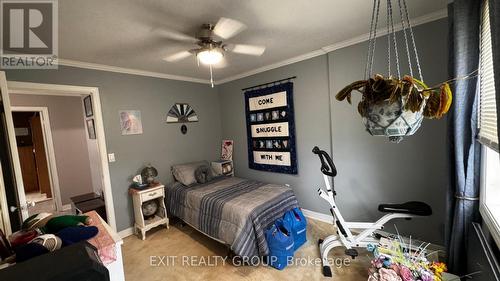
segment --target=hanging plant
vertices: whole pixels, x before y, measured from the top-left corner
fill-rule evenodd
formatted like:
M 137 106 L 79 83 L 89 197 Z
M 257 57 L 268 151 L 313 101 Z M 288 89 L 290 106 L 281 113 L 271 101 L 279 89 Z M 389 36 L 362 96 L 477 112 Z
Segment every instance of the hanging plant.
M 389 106 L 393 104 L 401 102 L 400 108 L 405 111 L 411 111 L 412 113 L 423 112 L 423 116 L 430 119 L 441 118 L 450 108 L 452 99 L 452 95 L 450 87 L 448 83 L 444 83 L 436 88 L 429 88 L 421 81 L 407 75 L 401 80 L 393 78 L 384 78 L 382 75 L 378 74 L 368 80 L 362 80 L 354 82 L 344 88 L 336 95 L 336 99 L 340 101 L 347 100 L 351 105 L 351 93 L 355 90 L 362 94 L 362 99 L 358 106 L 358 111 L 362 117 L 369 118 L 369 112 L 372 111 L 374 106 Z
M 378 136 L 387 136 L 392 142 L 400 142 L 404 136 L 413 135 L 421 125 L 423 118 L 438 119 L 448 112 L 452 99 L 452 94 L 449 84 L 445 82 L 431 88 L 426 85 L 423 79 L 414 37 L 407 10 L 406 0 L 398 0 L 403 34 L 410 71 L 410 75 L 404 75 L 401 79 L 398 50 L 396 36 L 393 22 L 392 1 L 387 0 L 387 38 L 388 48 L 387 52 L 388 72 L 387 78 L 380 74 L 372 75 L 373 64 L 376 41 L 376 36 L 380 6 L 380 0 L 374 0 L 373 5 L 367 60 L 365 71 L 365 79 L 354 82 L 344 88 L 336 95 L 336 99 L 340 101 L 347 100 L 351 105 L 351 95 L 354 90 L 362 94 L 362 98 L 358 105 L 358 112 L 363 118 L 363 123 L 370 134 Z M 394 57 L 397 68 L 397 77 L 391 75 L 391 48 L 394 48 Z M 413 75 L 412 55 L 414 56 L 420 79 L 416 79 Z M 410 46 L 413 50 L 413 55 L 410 50 Z M 366 78 L 371 76 L 374 78 Z

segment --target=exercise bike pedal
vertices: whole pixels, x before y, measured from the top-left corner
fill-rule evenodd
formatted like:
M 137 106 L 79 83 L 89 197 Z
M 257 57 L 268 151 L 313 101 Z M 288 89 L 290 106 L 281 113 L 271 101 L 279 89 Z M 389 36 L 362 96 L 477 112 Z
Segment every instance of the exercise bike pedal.
M 351 256 L 352 259 L 356 259 L 354 258 L 357 257 L 359 255 L 357 250 L 355 249 L 350 248 L 352 249 L 346 249 L 345 252 L 346 255 Z
M 323 266 L 322 270 L 323 276 L 328 277 L 332 277 L 332 274 L 330 266 Z

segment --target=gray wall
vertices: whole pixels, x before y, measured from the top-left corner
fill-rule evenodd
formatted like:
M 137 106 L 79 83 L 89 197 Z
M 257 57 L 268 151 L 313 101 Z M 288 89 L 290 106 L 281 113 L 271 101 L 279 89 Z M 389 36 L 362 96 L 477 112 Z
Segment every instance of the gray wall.
M 219 87 L 222 112 L 222 138 L 235 139 L 234 154 L 236 175 L 266 181 L 291 184 L 302 207 L 317 212 L 328 213 L 328 205 L 316 194 L 316 189 L 323 184 L 318 159 L 310 151 L 316 145 L 332 154 L 339 171 L 335 183 L 339 195 L 337 199 L 343 214 L 349 220 L 376 220 L 380 215 L 377 210 L 378 203 L 393 202 L 398 203 L 413 200 L 420 200 L 429 203 L 435 211 L 431 218 L 417 219 L 410 222 L 398 220 L 397 225 L 401 232 L 439 244 L 443 244 L 445 191 L 447 182 L 446 167 L 446 120 L 433 121 L 426 120 L 415 136 L 407 138 L 400 144 L 389 143 L 386 139 L 372 136 L 365 132 L 356 108 L 359 98 L 354 99 L 353 106 L 335 101 L 335 94 L 348 83 L 362 79 L 367 46 L 367 42 L 336 50 L 331 53 L 224 84 Z M 242 88 L 295 75 L 294 98 L 299 172 L 297 176 L 276 174 L 248 169 L 245 115 Z M 426 82 L 431 85 L 447 79 L 447 39 L 447 23 L 445 19 L 416 27 L 415 33 Z M 375 71 L 386 74 L 386 38 L 377 41 Z
M 90 163 L 86 139 L 87 135 L 86 127 L 84 122 L 82 105 L 80 97 L 70 96 L 25 95 L 10 95 L 11 103 L 12 106 L 39 106 L 48 108 L 51 129 L 58 176 L 61 199 L 63 204 L 71 204 L 70 197 L 88 193 L 93 191 L 91 172 L 91 163 Z
M 144 165 L 150 163 L 158 169 L 161 182 L 167 182 L 171 180 L 170 169 L 171 164 L 203 159 L 212 160 L 217 159 L 220 153 L 221 128 L 219 99 L 216 89 L 212 89 L 208 85 L 147 77 L 67 67 L 61 67 L 57 70 L 7 70 L 6 74 L 9 81 L 19 81 L 99 87 L 101 98 L 107 149 L 109 153 L 114 152 L 116 157 L 116 163 L 110 163 L 111 182 L 118 230 L 123 230 L 133 225 L 132 203 L 127 191 L 132 176 L 138 173 Z M 199 116 L 200 122 L 187 124 L 188 132 L 185 136 L 180 133 L 180 124 L 164 124 L 165 116 L 172 105 L 177 102 L 183 102 L 191 104 Z M 144 134 L 140 135 L 121 136 L 118 111 L 123 109 L 134 109 L 141 110 Z

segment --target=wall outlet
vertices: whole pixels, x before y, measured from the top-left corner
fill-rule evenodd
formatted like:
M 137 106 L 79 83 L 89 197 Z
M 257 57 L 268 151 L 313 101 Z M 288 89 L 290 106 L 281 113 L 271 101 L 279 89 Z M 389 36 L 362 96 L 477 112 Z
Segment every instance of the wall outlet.
M 113 153 L 109 153 L 108 156 L 108 161 L 111 163 L 116 161 L 115 156 L 115 154 Z

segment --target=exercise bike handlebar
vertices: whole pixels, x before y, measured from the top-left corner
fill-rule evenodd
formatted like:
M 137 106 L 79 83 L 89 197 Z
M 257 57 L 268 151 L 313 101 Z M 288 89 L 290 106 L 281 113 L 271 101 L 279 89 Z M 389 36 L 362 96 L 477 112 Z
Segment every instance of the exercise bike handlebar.
M 328 154 L 328 153 L 322 150 L 321 150 L 316 146 L 315 146 L 312 151 L 315 154 L 319 156 L 321 163 L 321 172 L 325 175 L 329 176 L 334 177 L 337 175 L 337 170 L 331 158 Z

